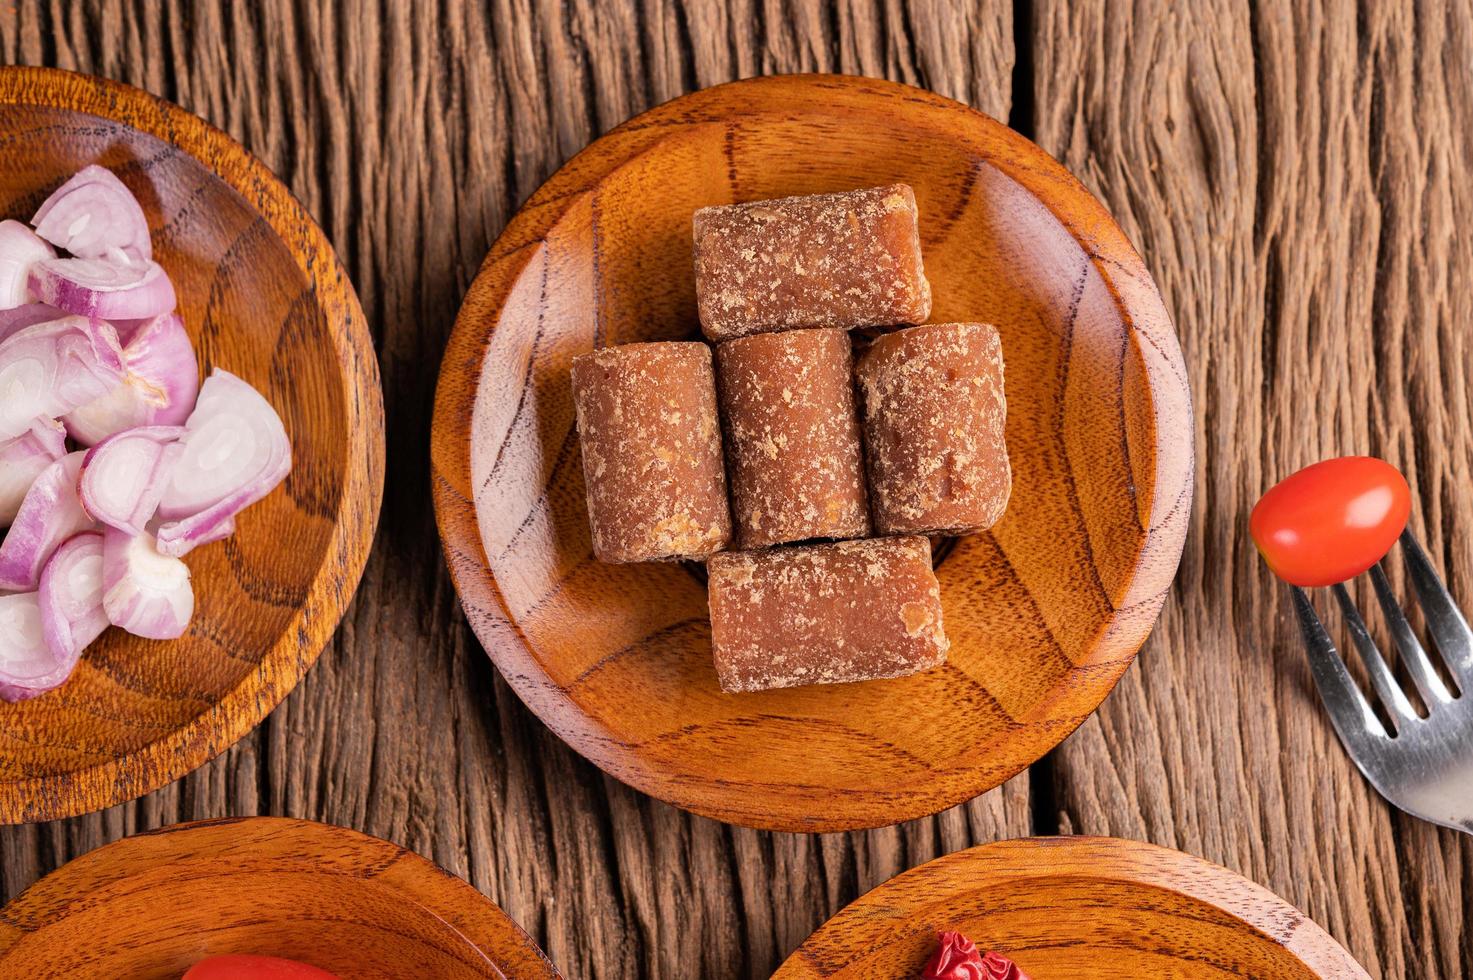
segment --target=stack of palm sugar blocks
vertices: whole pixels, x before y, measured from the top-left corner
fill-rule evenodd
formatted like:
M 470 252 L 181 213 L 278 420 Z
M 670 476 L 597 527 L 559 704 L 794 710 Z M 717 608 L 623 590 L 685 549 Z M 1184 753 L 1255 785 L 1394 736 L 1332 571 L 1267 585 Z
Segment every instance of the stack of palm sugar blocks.
M 607 562 L 706 560 L 714 658 L 720 685 L 729 692 L 899 677 L 940 664 L 948 648 L 928 534 L 967 534 L 992 526 L 1006 508 L 1012 480 L 1004 440 L 1003 360 L 997 331 L 982 323 L 926 324 L 881 335 L 857 355 L 849 330 L 920 323 L 931 314 L 931 290 L 923 269 L 915 198 L 910 186 L 900 185 L 706 208 L 694 215 L 696 293 L 703 331 L 716 350 L 701 342 L 642 343 L 602 349 L 575 358 L 572 377 L 596 557 Z

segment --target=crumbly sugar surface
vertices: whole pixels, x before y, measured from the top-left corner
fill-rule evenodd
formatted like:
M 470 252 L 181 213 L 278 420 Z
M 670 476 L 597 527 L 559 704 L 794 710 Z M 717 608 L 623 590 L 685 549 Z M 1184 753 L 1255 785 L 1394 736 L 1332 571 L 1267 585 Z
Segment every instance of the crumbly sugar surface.
M 614 563 L 705 557 L 729 545 L 731 532 L 711 351 L 704 343 L 658 342 L 604 348 L 576 357 L 571 370 L 576 416 L 581 446 L 594 550 L 600 560 Z
M 755 548 L 808 539 L 864 537 L 870 530 L 857 413 L 852 380 L 852 345 L 847 333 L 837 328 L 754 335 L 729 341 L 717 347 L 718 382 L 737 546 Z
M 706 335 L 715 342 L 760 332 L 823 327 L 845 329 L 866 326 L 923 322 L 930 314 L 932 292 L 924 274 L 914 193 L 908 185 L 898 184 L 834 194 L 813 195 L 704 208 L 694 214 L 695 274 L 699 314 Z
M 874 680 L 907 675 L 943 663 L 949 644 L 944 631 L 939 584 L 932 569 L 929 540 L 916 536 L 873 539 L 715 555 L 707 562 L 715 666 L 723 691 L 740 692 L 814 684 Z
M 998 331 L 984 323 L 927 324 L 882 336 L 860 357 L 856 371 L 860 395 L 872 517 L 879 534 L 970 533 L 990 527 L 1004 514 L 1011 491 L 1011 474 L 1005 439 L 1006 409 L 1002 351 Z

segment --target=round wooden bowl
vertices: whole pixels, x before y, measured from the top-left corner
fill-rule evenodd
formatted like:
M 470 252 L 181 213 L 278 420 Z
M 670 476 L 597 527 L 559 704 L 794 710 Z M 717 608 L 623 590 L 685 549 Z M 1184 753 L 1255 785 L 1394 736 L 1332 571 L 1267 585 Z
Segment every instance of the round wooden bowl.
M 1369 980 L 1360 966 L 1320 927 L 1269 891 L 1221 867 L 1183 853 L 1143 843 L 1108 838 L 1056 837 L 1005 841 L 951 854 L 899 875 L 856 900 L 817 930 L 778 970 L 773 980 L 848 978 L 914 980 L 935 951 L 938 931 L 960 931 L 980 948 L 1006 955 L 1034 979 L 1131 980 L 1250 977 L 1302 980 L 1329 978 Z
M 0 217 L 28 219 L 47 195 L 82 166 L 96 162 L 113 170 L 140 200 L 150 222 L 156 259 L 171 275 L 204 372 L 223 367 L 255 385 L 277 409 L 293 442 L 294 468 L 283 486 L 241 515 L 234 537 L 189 554 L 197 607 L 189 633 L 177 642 L 151 642 L 111 630 L 87 650 L 76 673 L 62 688 L 27 703 L 0 706 L 0 823 L 48 820 L 92 811 L 139 796 L 178 778 L 223 751 L 263 719 L 299 681 L 333 633 L 361 577 L 378 516 L 384 469 L 382 396 L 374 350 L 355 294 L 323 233 L 279 181 L 232 139 L 195 116 L 142 91 L 110 81 L 56 70 L 0 67 L 0 127 L 6 148 L 0 159 Z
M 116 978 L 177 980 L 191 965 L 208 956 L 235 953 L 285 957 L 309 963 L 352 980 L 407 978 L 551 980 L 559 975 L 527 935 L 495 905 L 468 884 L 417 855 L 382 840 L 339 827 L 282 818 L 251 818 L 184 824 L 125 839 L 78 858 L 25 891 L 0 912 L 0 975 L 32 978 Z
M 559 736 L 606 771 L 646 793 L 707 816 L 766 829 L 828 831 L 883 825 L 936 812 L 996 786 L 1058 744 L 1100 703 L 1130 663 L 1158 614 L 1180 558 L 1190 509 L 1193 425 L 1186 375 L 1170 321 L 1143 263 L 1101 205 L 1045 152 L 983 114 L 927 92 L 888 82 L 840 76 L 789 76 L 747 80 L 695 93 L 633 119 L 584 150 L 535 193 L 495 245 L 464 303 L 443 363 L 433 427 L 434 498 L 448 563 L 470 622 L 495 663 L 524 700 Z M 678 564 L 608 565 L 593 560 L 569 376 L 572 357 L 601 345 L 698 337 L 692 265 L 691 213 L 705 205 L 895 183 L 911 183 L 919 204 L 925 266 L 935 297 L 933 321 L 983 320 L 1001 331 L 1007 371 L 1007 437 L 1015 480 L 1008 514 L 992 531 L 943 545 L 939 570 L 950 653 L 947 666 L 904 679 L 737 695 L 721 694 L 712 665 L 707 601 L 701 569 Z

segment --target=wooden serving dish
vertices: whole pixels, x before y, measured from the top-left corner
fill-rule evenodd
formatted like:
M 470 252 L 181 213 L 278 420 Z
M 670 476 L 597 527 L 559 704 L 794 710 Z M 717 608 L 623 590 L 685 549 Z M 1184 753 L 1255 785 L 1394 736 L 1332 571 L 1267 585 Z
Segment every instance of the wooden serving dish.
M 1100 703 L 1132 660 L 1161 608 L 1183 548 L 1193 486 L 1192 417 L 1184 367 L 1169 318 L 1142 262 L 1103 207 L 1043 151 L 999 123 L 952 101 L 904 85 L 842 76 L 789 76 L 748 80 L 695 93 L 633 119 L 584 150 L 535 193 L 495 245 L 462 308 L 442 368 L 433 428 L 434 498 L 447 559 L 468 618 L 493 660 L 527 704 L 562 738 L 609 773 L 651 795 L 708 816 L 761 828 L 815 831 L 878 826 L 932 813 L 1000 784 L 1062 740 Z M 910 182 L 919 202 L 925 264 L 936 297 L 932 321 L 981 319 L 999 326 L 1007 366 L 1008 440 L 1015 480 L 1010 509 L 992 532 L 941 544 L 939 565 L 946 629 L 953 643 L 948 666 L 902 680 L 722 695 L 713 672 L 704 573 L 695 565 L 605 565 L 593 560 L 569 381 L 571 359 L 595 346 L 697 337 L 690 216 L 701 205 Z
M 298 682 L 335 630 L 362 574 L 379 512 L 384 466 L 382 395 L 374 350 L 355 294 L 322 231 L 267 169 L 228 136 L 174 105 L 118 83 L 56 70 L 0 67 L 0 130 L 6 137 L 0 164 L 0 216 L 27 219 L 54 188 L 84 165 L 95 162 L 111 168 L 138 197 L 150 221 L 156 258 L 171 276 L 205 373 L 222 366 L 256 386 L 277 409 L 293 442 L 294 468 L 284 486 L 242 514 L 233 538 L 189 554 L 196 596 L 196 615 L 186 637 L 167 643 L 143 641 L 113 629 L 86 651 L 74 678 L 56 691 L 20 705 L 0 705 L 0 823 L 47 820 L 88 812 L 139 796 L 178 778 L 230 746 L 265 717 Z
M 1144 843 L 1107 838 L 1065 837 L 1005 841 L 951 854 L 901 874 L 859 898 L 818 929 L 778 970 L 773 980 L 835 978 L 915 980 L 934 951 L 939 930 L 959 930 L 983 949 L 1005 954 L 1035 980 L 1123 980 L 1247 977 L 1304 980 L 1311 978 L 1369 979 L 1363 969 L 1314 922 L 1267 890 L 1223 868 L 1186 854 Z
M 559 975 L 521 928 L 474 888 L 424 859 L 387 842 L 338 827 L 279 817 L 189 823 L 121 840 L 76 859 L 28 889 L 0 912 L 0 976 L 35 978 L 135 978 L 139 980 L 176 980 L 192 965 L 207 956 L 240 953 L 285 957 L 306 962 L 352 980 L 407 978 L 551 980 Z

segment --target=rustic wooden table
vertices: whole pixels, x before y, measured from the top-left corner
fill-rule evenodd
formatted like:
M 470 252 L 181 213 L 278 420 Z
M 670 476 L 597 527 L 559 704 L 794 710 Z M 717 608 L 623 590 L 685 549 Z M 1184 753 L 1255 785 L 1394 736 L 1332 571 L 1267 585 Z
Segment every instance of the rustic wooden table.
M 1338 937 L 1374 976 L 1451 977 L 1473 975 L 1473 840 L 1393 813 L 1355 773 L 1318 708 L 1287 602 L 1258 562 L 1245 532 L 1246 511 L 1267 482 L 1319 456 L 1356 451 L 1382 454 L 1402 466 L 1415 488 L 1414 524 L 1464 602 L 1473 602 L 1473 288 L 1473 7 L 1463 2 L 1271 3 L 878 2 L 499 0 L 492 2 L 13 0 L 0 5 L 0 55 L 6 63 L 55 65 L 124 80 L 175 101 L 229 131 L 282 177 L 327 230 L 356 284 L 379 345 L 388 411 L 389 477 L 380 535 L 358 598 L 332 645 L 302 685 L 258 730 L 200 771 L 142 800 L 83 818 L 0 831 L 0 900 L 82 852 L 147 827 L 227 814 L 282 813 L 346 825 L 407 845 L 467 879 L 516 917 L 570 977 L 764 977 L 821 922 L 864 890 L 905 868 L 970 844 L 1029 833 L 1086 832 L 1150 840 L 1219 861 L 1285 896 Z M 1095 718 L 1030 772 L 962 807 L 896 828 L 812 837 L 752 832 L 689 816 L 620 786 L 560 744 L 509 692 L 465 626 L 440 555 L 426 487 L 430 405 L 441 352 L 461 295 L 516 205 L 581 146 L 631 115 L 684 92 L 749 74 L 810 70 L 880 75 L 922 85 L 1004 119 L 1057 156 L 1105 201 L 1145 256 L 1176 319 L 1197 400 L 1198 492 L 1176 594 L 1137 663 Z

